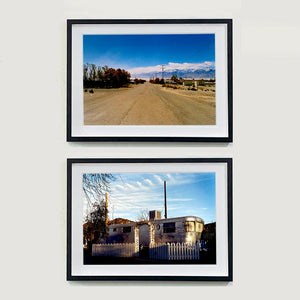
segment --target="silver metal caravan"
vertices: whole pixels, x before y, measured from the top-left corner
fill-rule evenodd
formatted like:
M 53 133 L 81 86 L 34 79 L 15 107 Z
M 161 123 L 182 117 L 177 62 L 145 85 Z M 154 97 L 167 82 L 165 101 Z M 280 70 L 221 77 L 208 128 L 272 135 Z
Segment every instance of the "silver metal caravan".
M 107 230 L 108 236 L 106 242 L 109 243 L 133 243 L 135 242 L 135 238 L 134 231 L 135 233 L 136 222 L 119 224 L 108 225 Z
M 107 243 L 135 243 L 138 237 L 139 245 L 148 246 L 151 242 L 160 243 L 194 243 L 200 240 L 204 226 L 204 222 L 201 218 L 194 216 L 184 216 L 186 217 L 181 217 L 162 219 L 155 219 L 147 221 L 134 222 L 123 224 L 108 225 L 108 234 Z
M 153 221 L 155 238 L 155 243 L 194 243 L 200 240 L 201 236 L 204 226 L 204 222 L 201 218 L 193 216 L 187 216 L 185 217 L 181 217 L 156 220 Z

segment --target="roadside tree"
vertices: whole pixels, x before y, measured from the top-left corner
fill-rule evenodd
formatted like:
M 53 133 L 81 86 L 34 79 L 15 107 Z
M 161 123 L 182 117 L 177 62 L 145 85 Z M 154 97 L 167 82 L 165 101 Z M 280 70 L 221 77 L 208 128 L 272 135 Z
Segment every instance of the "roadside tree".
M 87 203 L 87 211 L 86 215 L 84 219 L 83 232 L 84 243 L 88 244 L 90 249 L 91 244 L 97 242 L 100 238 L 104 238 L 106 234 L 106 216 L 108 213 L 105 206 L 105 194 L 110 192 L 111 187 L 111 183 L 115 178 L 112 174 L 108 173 L 101 173 L 97 174 L 83 174 L 83 190 Z

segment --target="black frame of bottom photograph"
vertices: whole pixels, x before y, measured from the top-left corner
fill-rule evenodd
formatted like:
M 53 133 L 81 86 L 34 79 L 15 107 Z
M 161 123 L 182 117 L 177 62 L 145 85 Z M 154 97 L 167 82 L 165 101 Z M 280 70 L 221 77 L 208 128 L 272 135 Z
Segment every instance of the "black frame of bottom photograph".
M 67 162 L 67 281 L 233 281 L 233 250 L 232 173 L 232 158 L 141 158 L 137 159 L 129 158 L 104 159 L 98 158 L 69 158 Z M 104 213 L 105 217 L 105 225 L 103 233 L 106 237 L 105 243 L 100 241 L 98 245 L 89 241 L 82 247 L 83 228 L 87 223 L 83 224 L 83 197 L 87 192 L 84 188 L 84 175 L 93 175 L 94 173 L 106 176 L 110 173 L 115 174 L 143 174 L 156 177 L 156 173 L 176 175 L 185 174 L 214 174 L 216 223 L 205 224 L 200 217 L 177 217 L 166 218 L 166 181 L 161 182 L 162 200 L 165 196 L 165 220 L 162 213 L 152 210 L 148 221 L 136 221 L 127 224 L 119 223 L 107 223 L 107 193 Z M 215 250 L 215 256 L 211 255 L 210 248 L 206 246 L 200 238 L 195 244 L 179 242 L 156 244 L 156 240 L 152 245 L 144 248 L 139 245 L 139 238 L 135 235 L 142 228 L 148 228 L 148 232 L 153 232 L 161 226 L 162 232 L 172 231 L 172 228 L 164 228 L 176 224 L 176 232 L 180 232 L 179 224 L 186 226 L 193 221 L 193 231 L 198 233 L 196 226 L 202 226 L 201 233 L 202 238 L 207 227 L 214 224 Z M 118 231 L 126 229 L 134 228 L 132 234 L 133 238 L 130 242 L 124 240 L 124 245 L 118 242 L 110 231 Z M 113 257 L 113 253 L 120 245 L 129 253 L 133 253 L 133 256 L 123 256 Z M 123 183 L 129 187 L 135 189 L 130 183 Z M 181 253 L 180 259 L 174 253 Z M 155 218 L 151 219 L 151 214 L 155 214 Z M 99 256 L 97 248 L 102 250 Z M 159 260 L 156 253 L 160 253 Z M 192 269 L 186 273 L 186 269 Z M 156 214 L 159 214 L 156 221 Z M 184 231 L 189 231 L 184 227 Z

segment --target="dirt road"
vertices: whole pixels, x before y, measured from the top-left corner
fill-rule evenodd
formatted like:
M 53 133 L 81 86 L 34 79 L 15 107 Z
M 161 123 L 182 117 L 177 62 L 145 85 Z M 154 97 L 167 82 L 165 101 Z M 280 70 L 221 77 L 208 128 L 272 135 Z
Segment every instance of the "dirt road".
M 114 89 L 96 89 L 93 94 L 86 92 L 84 94 L 84 124 L 87 125 L 215 125 L 215 98 L 202 95 L 200 92 L 174 90 L 157 85 L 146 83 L 128 88 Z

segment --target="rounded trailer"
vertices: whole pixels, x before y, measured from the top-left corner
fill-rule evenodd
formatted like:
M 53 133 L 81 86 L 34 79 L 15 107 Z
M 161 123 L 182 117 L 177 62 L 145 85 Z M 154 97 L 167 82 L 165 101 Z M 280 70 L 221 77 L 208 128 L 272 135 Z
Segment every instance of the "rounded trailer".
M 107 243 L 134 243 L 138 239 L 140 245 L 149 246 L 151 239 L 156 243 L 193 243 L 200 241 L 202 232 L 204 227 L 204 222 L 201 218 L 194 216 L 184 216 L 186 217 L 181 217 L 162 219 L 149 220 L 149 221 L 134 222 L 123 224 L 108 225 L 108 234 Z
M 204 222 L 201 218 L 193 216 L 188 216 L 184 217 L 171 218 L 158 220 L 153 220 L 155 241 L 157 243 L 194 243 L 200 240 L 201 236 L 204 226 Z

